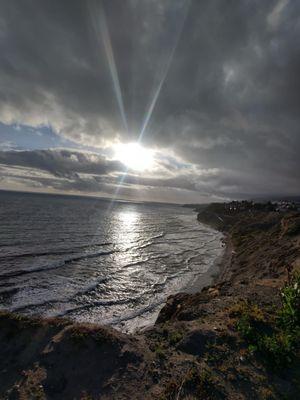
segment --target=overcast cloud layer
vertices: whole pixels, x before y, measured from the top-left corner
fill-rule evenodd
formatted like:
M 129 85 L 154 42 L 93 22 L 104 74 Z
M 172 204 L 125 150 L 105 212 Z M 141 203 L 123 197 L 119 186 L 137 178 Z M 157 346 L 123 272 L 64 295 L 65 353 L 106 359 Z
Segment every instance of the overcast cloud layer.
M 300 2 L 289 0 L 242 0 L 238 1 L 208 0 L 147 0 L 73 1 L 53 0 L 0 0 L 0 122 L 5 124 L 0 134 L 0 187 L 5 188 L 89 194 L 116 195 L 120 197 L 179 202 L 196 202 L 233 198 L 300 194 L 300 78 Z M 156 151 L 154 169 L 141 173 L 127 170 L 108 149 L 116 142 L 138 141 L 144 121 L 152 114 L 142 136 L 143 145 Z M 54 144 L 41 149 L 40 141 L 46 128 Z M 31 129 L 30 143 L 25 146 L 23 136 Z M 8 131 L 12 126 L 18 133 L 9 139 Z M 108 60 L 110 45 L 114 55 Z

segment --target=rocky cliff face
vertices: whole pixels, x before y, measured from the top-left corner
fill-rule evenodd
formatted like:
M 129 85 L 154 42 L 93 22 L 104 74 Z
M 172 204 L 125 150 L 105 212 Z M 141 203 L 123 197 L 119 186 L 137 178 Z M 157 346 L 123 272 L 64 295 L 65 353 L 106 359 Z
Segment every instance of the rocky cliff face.
M 297 311 L 300 305 L 293 275 L 300 267 L 300 255 L 299 214 L 260 213 L 242 213 L 230 216 L 205 211 L 197 216 L 199 220 L 223 230 L 227 236 L 227 249 L 220 274 L 213 286 L 203 289 L 201 293 L 191 294 L 180 293 L 170 297 L 159 315 L 155 325 L 140 334 L 126 335 L 107 327 L 73 323 L 66 320 L 46 320 L 32 319 L 4 313 L 0 314 L 0 398 L 7 399 L 184 399 L 296 399 L 299 394 L 300 372 L 299 342 L 297 333 L 300 329 Z M 286 304 L 288 304 L 294 313 L 287 312 Z

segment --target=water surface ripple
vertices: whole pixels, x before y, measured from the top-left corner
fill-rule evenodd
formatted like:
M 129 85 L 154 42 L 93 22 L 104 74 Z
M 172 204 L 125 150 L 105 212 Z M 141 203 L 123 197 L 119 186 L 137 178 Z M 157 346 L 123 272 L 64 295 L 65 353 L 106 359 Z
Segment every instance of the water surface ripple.
M 169 295 L 185 289 L 208 270 L 222 251 L 221 234 L 197 222 L 195 214 L 191 210 L 176 206 L 152 204 L 138 204 L 117 202 L 113 204 L 105 200 L 75 197 L 12 193 L 0 192 L 0 308 L 20 312 L 27 315 L 37 314 L 44 316 L 64 316 L 79 321 L 86 321 L 112 325 L 123 330 L 131 330 L 154 322 L 158 312 Z

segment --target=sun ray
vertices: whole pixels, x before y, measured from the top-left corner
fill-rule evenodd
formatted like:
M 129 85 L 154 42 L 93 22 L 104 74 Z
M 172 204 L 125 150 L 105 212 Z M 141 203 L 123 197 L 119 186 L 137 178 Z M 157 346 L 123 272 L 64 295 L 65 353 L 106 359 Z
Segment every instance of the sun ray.
M 118 73 L 115 61 L 113 49 L 108 28 L 106 20 L 105 12 L 101 1 L 96 4 L 94 0 L 89 0 L 89 6 L 92 22 L 93 20 L 93 25 L 97 34 L 97 38 L 101 37 L 104 47 L 111 76 L 116 97 L 119 109 L 124 127 L 125 131 L 128 132 L 128 126 L 123 99 Z
M 187 0 L 184 11 L 183 18 L 179 24 L 179 28 L 175 37 L 173 45 L 171 49 L 170 54 L 166 61 L 161 70 L 159 82 L 158 87 L 154 90 L 154 94 L 147 111 L 143 122 L 138 141 L 141 141 L 144 135 L 149 122 L 161 91 L 162 87 L 164 83 L 171 65 L 176 49 L 182 33 L 190 5 L 190 0 Z

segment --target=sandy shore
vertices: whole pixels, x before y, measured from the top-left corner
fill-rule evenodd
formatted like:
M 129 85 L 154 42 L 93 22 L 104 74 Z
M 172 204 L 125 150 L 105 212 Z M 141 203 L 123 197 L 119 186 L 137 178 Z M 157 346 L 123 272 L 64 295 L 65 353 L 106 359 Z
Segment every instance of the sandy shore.
M 222 254 L 217 257 L 214 261 L 210 268 L 204 273 L 198 276 L 198 277 L 195 281 L 191 283 L 185 288 L 181 291 L 188 293 L 195 293 L 199 292 L 204 288 L 210 285 L 215 284 L 223 280 L 230 270 L 231 263 L 233 254 L 233 246 L 230 237 L 228 233 L 224 232 L 221 239 L 223 248 Z

